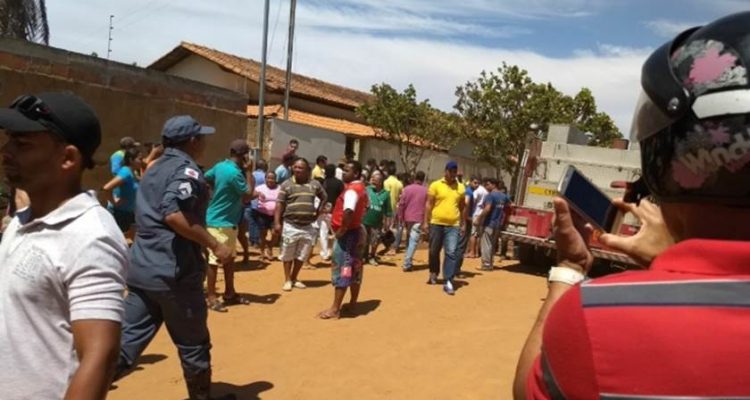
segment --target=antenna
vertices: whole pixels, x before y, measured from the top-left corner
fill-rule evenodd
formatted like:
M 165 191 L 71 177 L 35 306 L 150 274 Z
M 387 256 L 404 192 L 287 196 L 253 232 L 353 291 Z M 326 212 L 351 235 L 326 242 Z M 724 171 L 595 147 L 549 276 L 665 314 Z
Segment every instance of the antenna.
M 113 40 L 112 36 L 113 26 L 113 21 L 114 15 L 110 15 L 109 18 L 109 25 L 108 38 L 107 59 L 108 60 L 110 59 L 110 55 L 112 51 L 111 48 L 112 40 Z

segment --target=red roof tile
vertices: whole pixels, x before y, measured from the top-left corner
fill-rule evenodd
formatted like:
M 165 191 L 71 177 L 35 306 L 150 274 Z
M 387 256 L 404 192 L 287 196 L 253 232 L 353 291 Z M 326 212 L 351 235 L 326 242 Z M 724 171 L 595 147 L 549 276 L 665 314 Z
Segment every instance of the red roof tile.
M 348 135 L 363 137 L 374 137 L 376 135 L 372 127 L 362 124 L 342 119 L 337 119 L 291 109 L 289 111 L 289 121 L 297 123 L 333 131 Z M 283 105 L 271 105 L 264 107 L 264 118 L 283 118 Z M 259 106 L 253 105 L 247 106 L 247 113 L 249 117 L 254 118 L 258 117 Z

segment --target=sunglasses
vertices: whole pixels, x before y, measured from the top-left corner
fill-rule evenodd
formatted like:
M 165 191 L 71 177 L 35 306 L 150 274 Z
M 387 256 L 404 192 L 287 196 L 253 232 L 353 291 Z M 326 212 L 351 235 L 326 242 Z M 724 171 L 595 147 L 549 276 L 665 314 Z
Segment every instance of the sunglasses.
M 35 96 L 29 95 L 22 95 L 15 99 L 11 104 L 11 108 L 17 110 L 27 118 L 37 122 L 54 132 L 64 139 L 67 139 L 65 125 L 51 110 L 43 101 Z

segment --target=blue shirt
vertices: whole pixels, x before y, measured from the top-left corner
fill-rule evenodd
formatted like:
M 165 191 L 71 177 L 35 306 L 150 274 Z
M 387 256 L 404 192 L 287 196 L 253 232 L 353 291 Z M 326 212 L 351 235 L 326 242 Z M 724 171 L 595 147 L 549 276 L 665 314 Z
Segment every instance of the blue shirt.
M 262 170 L 258 169 L 256 169 L 253 173 L 253 175 L 255 183 L 255 187 L 258 187 L 265 184 L 265 180 L 266 172 Z M 253 209 L 257 209 L 258 205 L 258 199 L 253 199 L 251 202 L 251 208 Z
M 281 184 L 282 183 L 286 180 L 290 178 L 291 174 L 290 170 L 282 164 L 276 168 L 275 172 L 277 184 Z
M 241 218 L 243 206 L 242 197 L 249 189 L 247 184 L 245 175 L 236 162 L 227 159 L 218 163 L 207 172 L 205 176 L 207 182 L 213 186 L 213 196 L 208 206 L 206 224 L 211 227 L 224 228 L 236 227 Z
M 466 185 L 465 190 L 465 197 L 469 198 L 468 202 L 465 206 L 467 211 L 467 216 L 468 220 L 471 220 L 473 215 L 474 205 L 474 199 L 473 195 L 474 191 L 469 185 Z
M 491 191 L 485 198 L 484 206 L 491 205 L 491 209 L 490 214 L 485 217 L 484 226 L 494 229 L 499 228 L 503 220 L 504 206 L 511 201 L 510 200 L 509 196 L 505 193 L 497 191 Z
M 191 221 L 204 225 L 209 197 L 209 190 L 202 173 L 193 159 L 183 151 L 173 148 L 167 148 L 159 162 L 150 167 L 142 178 L 136 196 L 136 208 L 135 215 L 137 230 L 135 239 L 130 251 L 130 264 L 127 281 L 128 285 L 145 290 L 160 291 L 183 289 L 201 291 L 206 265 L 201 248 L 199 244 L 177 234 L 164 220 L 167 216 L 180 211 Z
M 110 160 L 110 169 L 113 176 L 116 176 L 118 172 L 122 166 L 124 158 L 124 154 L 125 154 L 124 150 L 118 150 L 111 155 Z
M 136 194 L 138 187 L 138 182 L 131 168 L 127 166 L 122 166 L 116 174 L 123 182 L 117 189 L 114 193 L 115 196 L 121 199 L 118 205 L 113 208 L 120 211 L 132 212 L 131 213 L 135 211 Z

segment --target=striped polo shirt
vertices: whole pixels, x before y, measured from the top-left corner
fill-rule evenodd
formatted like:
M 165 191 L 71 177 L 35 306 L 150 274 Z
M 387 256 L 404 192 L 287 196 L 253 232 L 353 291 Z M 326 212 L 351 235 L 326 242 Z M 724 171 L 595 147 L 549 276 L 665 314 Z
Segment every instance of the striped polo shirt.
M 325 198 L 325 192 L 322 186 L 318 181 L 313 179 L 303 184 L 296 183 L 294 179 L 290 179 L 281 184 L 277 200 L 277 204 L 284 204 L 284 209 L 283 218 L 285 222 L 290 222 L 299 225 L 307 225 L 311 224 L 317 220 L 317 208 L 315 204 L 316 197 Z
M 687 240 L 671 247 L 656 259 L 649 270 L 626 272 L 588 281 L 571 289 L 556 303 L 545 324 L 541 357 L 537 361 L 527 383 L 527 397 L 533 399 L 729 399 L 750 399 L 750 369 L 746 368 L 750 352 L 750 243 L 737 241 Z

